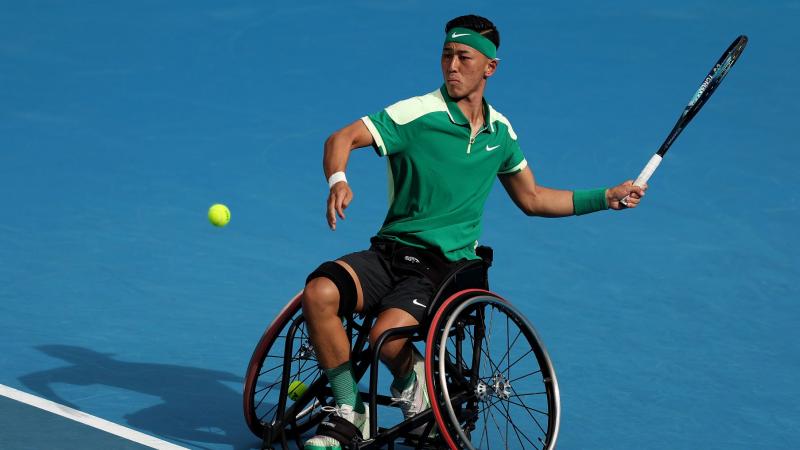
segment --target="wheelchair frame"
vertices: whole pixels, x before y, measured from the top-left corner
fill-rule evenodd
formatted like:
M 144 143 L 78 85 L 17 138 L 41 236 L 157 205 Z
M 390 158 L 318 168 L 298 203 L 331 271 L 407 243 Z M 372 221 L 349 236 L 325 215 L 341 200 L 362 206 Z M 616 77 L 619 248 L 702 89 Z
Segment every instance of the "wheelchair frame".
M 433 342 L 431 334 L 434 325 L 446 312 L 442 307 L 450 311 L 471 298 L 483 297 L 500 300 L 514 311 L 530 329 L 533 340 L 526 334 L 541 368 L 548 395 L 548 415 L 545 440 L 540 439 L 543 449 L 554 449 L 559 427 L 560 406 L 557 379 L 548 355 L 532 327 L 518 312 L 500 297 L 488 290 L 488 270 L 492 262 L 492 250 L 487 247 L 478 247 L 478 253 L 481 259 L 468 261 L 456 268 L 447 275 L 432 298 L 429 316 L 419 325 L 390 329 L 381 334 L 376 341 L 373 348 L 369 347 L 369 331 L 376 317 L 370 314 L 365 315 L 361 324 L 351 318 L 346 320 L 345 329 L 352 346 L 351 358 L 355 379 L 360 380 L 369 369 L 369 391 L 360 393 L 368 400 L 370 439 L 348 447 L 353 449 L 394 448 L 398 439 L 406 437 L 406 444 L 419 449 L 447 447 L 458 448 L 458 437 L 453 437 L 452 426 L 448 426 L 437 399 L 438 391 L 434 390 L 435 379 L 430 378 L 433 369 L 426 367 L 429 395 L 432 407 L 390 428 L 379 428 L 378 423 L 378 406 L 390 406 L 394 403 L 389 396 L 378 394 L 378 384 L 381 348 L 389 340 L 404 337 L 416 342 L 426 340 L 426 366 L 432 364 Z M 303 353 L 314 349 L 294 349 L 293 345 L 304 322 L 300 309 L 301 291 L 283 309 L 267 329 L 256 347 L 247 370 L 244 391 L 244 410 L 246 421 L 251 431 L 263 440 L 263 449 L 279 443 L 285 450 L 290 438 L 302 449 L 301 436 L 324 419 L 324 414 L 313 412 L 333 395 L 322 372 L 290 406 L 286 405 L 294 355 L 308 356 Z M 280 380 L 270 385 L 269 389 L 280 385 L 273 423 L 265 423 L 258 417 L 256 400 L 258 379 L 268 351 L 286 326 L 290 326 L 284 337 L 283 364 Z M 416 443 L 409 444 L 410 431 L 427 423 Z M 435 426 L 446 427 L 443 437 L 429 438 Z M 446 374 L 437 382 L 447 391 Z M 462 439 L 462 444 L 471 449 L 472 444 Z M 454 407 L 448 405 L 451 415 Z M 355 331 L 359 335 L 353 340 Z

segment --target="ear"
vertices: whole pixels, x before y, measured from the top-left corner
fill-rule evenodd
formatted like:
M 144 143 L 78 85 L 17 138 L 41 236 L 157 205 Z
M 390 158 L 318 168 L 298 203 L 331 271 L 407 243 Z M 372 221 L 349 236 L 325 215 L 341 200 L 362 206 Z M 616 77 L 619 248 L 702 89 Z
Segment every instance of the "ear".
M 494 74 L 497 69 L 498 64 L 500 60 L 494 59 L 489 59 L 486 68 L 484 72 L 484 78 L 488 78 Z

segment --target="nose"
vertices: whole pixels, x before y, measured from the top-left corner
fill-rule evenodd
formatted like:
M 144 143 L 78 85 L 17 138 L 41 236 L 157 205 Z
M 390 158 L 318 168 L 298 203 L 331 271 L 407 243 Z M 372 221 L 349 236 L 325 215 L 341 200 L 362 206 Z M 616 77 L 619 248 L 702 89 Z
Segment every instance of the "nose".
M 448 66 L 448 72 L 457 72 L 458 66 L 458 58 L 454 56 L 450 59 Z

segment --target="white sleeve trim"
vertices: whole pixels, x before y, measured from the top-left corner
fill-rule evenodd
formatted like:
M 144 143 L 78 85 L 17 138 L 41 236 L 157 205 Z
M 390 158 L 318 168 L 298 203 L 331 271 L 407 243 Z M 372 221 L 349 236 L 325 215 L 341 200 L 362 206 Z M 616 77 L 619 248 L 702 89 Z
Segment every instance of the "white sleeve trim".
M 367 115 L 361 118 L 374 140 L 383 157 L 387 155 L 387 150 L 385 145 L 379 132 L 371 120 Z
M 515 166 L 511 169 L 506 171 L 501 171 L 497 173 L 499 174 L 508 174 L 517 172 L 522 170 L 526 168 L 527 166 L 527 160 L 523 159 L 519 164 Z

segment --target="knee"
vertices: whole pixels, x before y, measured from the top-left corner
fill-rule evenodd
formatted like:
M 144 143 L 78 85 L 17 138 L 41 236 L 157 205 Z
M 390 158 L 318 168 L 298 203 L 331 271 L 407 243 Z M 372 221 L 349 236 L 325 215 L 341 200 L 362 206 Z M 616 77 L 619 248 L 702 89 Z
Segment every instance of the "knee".
M 342 317 L 349 317 L 355 308 L 357 301 L 357 290 L 352 275 L 341 265 L 334 262 L 324 262 L 307 277 L 303 301 L 304 314 L 308 315 L 309 310 L 312 314 L 318 312 L 327 313 L 329 308 L 333 308 L 333 314 L 337 314 Z
M 339 307 L 339 293 L 335 284 L 330 280 L 323 277 L 311 279 L 307 284 L 303 293 L 302 302 L 303 311 L 306 316 L 317 314 L 337 314 Z
M 395 336 L 384 342 L 380 350 L 382 359 L 393 358 L 402 350 L 407 340 L 407 339 L 403 337 L 399 338 Z M 371 348 L 375 348 L 381 335 L 391 327 L 384 327 L 377 324 L 370 329 L 369 340 Z
M 370 347 L 374 348 L 380 336 L 386 329 L 382 327 L 380 327 L 378 323 L 375 323 L 369 332 L 369 341 Z

